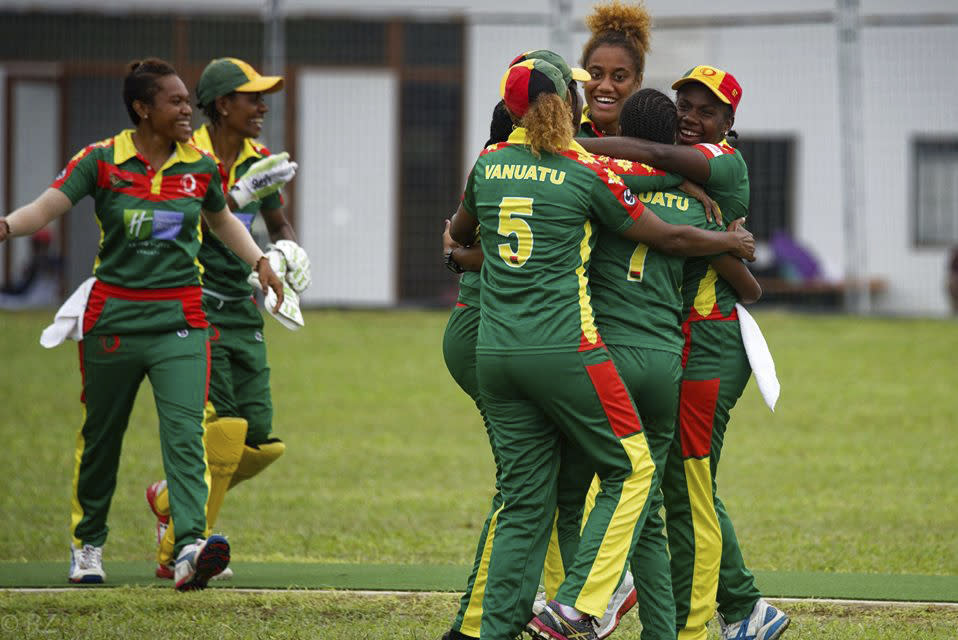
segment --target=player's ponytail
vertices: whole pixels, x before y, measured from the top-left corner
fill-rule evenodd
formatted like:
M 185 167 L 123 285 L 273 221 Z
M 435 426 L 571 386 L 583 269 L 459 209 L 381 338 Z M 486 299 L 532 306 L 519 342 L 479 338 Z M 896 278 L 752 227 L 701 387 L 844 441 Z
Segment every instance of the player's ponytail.
M 536 98 L 520 121 L 520 125 L 526 129 L 527 137 L 527 143 L 532 153 L 538 157 L 544 151 L 550 153 L 557 153 L 568 148 L 574 135 L 571 109 L 567 101 L 554 93 L 542 93 Z
M 158 79 L 168 75 L 176 75 L 175 69 L 167 62 L 158 58 L 149 58 L 139 61 L 134 61 L 128 64 L 123 86 L 123 99 L 128 113 L 134 125 L 140 124 L 140 117 L 133 107 L 133 102 L 137 100 L 147 104 L 152 104 L 154 96 L 159 92 Z
M 651 16 L 642 4 L 624 4 L 616 0 L 607 3 L 596 5 L 592 13 L 586 19 L 586 24 L 592 35 L 584 47 L 581 62 L 583 67 L 588 68 L 589 58 L 598 47 L 604 45 L 621 47 L 628 52 L 633 61 L 637 77 L 641 79 L 644 71 L 646 56 L 650 48 L 651 30 Z

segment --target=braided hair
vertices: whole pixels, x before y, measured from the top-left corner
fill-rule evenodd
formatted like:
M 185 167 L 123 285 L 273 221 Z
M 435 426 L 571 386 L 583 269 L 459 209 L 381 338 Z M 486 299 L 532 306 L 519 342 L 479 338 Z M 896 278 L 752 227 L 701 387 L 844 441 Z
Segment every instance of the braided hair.
M 674 102 L 665 94 L 655 89 L 647 88 L 634 93 L 624 102 L 619 120 L 621 135 L 639 138 L 670 145 L 675 143 L 678 121 L 677 110 Z
M 641 80 L 644 70 L 646 56 L 650 48 L 651 28 L 651 16 L 642 4 L 625 4 L 615 0 L 607 3 L 596 5 L 591 15 L 586 18 L 586 24 L 592 35 L 584 47 L 580 64 L 587 69 L 589 59 L 594 51 L 601 46 L 618 46 L 627 51 L 633 61 L 637 77 Z
M 148 58 L 129 63 L 123 85 L 123 100 L 128 113 L 134 125 L 139 125 L 140 117 L 133 107 L 133 102 L 138 100 L 144 103 L 152 105 L 154 97 L 161 90 L 156 81 L 163 76 L 176 75 L 175 69 L 167 62 L 158 58 Z
M 494 108 L 490 125 L 489 139 L 485 144 L 487 147 L 494 144 L 506 141 L 513 130 L 513 123 L 512 118 L 507 109 L 503 99 Z

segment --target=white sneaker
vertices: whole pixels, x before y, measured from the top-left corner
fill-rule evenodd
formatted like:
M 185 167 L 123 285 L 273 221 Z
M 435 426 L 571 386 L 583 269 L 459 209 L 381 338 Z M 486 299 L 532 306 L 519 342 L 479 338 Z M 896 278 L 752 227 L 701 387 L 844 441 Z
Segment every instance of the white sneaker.
M 617 627 L 621 619 L 637 603 L 637 592 L 634 585 L 633 575 L 627 570 L 621 583 L 615 591 L 603 616 L 595 621 L 595 627 L 597 638 L 602 640 L 610 635 Z
M 209 579 L 213 580 L 231 580 L 234 574 L 232 569 L 230 567 L 226 567 L 220 572 L 214 575 Z
M 721 630 L 721 640 L 775 640 L 781 636 L 789 625 L 790 619 L 786 614 L 763 599 L 759 599 L 751 613 L 746 619 L 727 625 L 721 615 L 718 616 Z
M 83 545 L 80 549 L 71 544 L 71 564 L 69 578 L 70 583 L 103 583 L 106 577 L 102 565 L 102 547 L 90 545 Z
M 230 559 L 230 549 L 228 541 L 221 535 L 215 534 L 204 540 L 198 537 L 195 542 L 182 548 L 176 559 L 174 570 L 174 582 L 176 590 L 185 591 L 205 588 L 212 577 L 226 569 Z

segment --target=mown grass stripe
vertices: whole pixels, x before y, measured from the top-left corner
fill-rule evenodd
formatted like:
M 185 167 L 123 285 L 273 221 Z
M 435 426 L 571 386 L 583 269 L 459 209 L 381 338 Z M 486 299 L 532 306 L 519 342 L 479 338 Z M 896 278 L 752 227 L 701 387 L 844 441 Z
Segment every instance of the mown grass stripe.
M 211 586 L 218 588 L 305 589 L 338 589 L 345 590 L 455 592 L 463 589 L 468 569 L 462 566 L 436 565 L 394 565 L 303 563 L 250 563 L 238 562 L 232 564 L 236 576 L 231 581 L 211 582 Z M 771 597 L 932 602 L 958 602 L 958 576 L 933 576 L 911 575 L 755 571 L 757 583 L 764 594 Z M 0 588 L 45 588 L 66 586 L 67 563 L 0 563 Z M 136 585 L 170 586 L 171 582 L 154 578 L 151 564 L 130 562 L 106 562 L 107 586 Z

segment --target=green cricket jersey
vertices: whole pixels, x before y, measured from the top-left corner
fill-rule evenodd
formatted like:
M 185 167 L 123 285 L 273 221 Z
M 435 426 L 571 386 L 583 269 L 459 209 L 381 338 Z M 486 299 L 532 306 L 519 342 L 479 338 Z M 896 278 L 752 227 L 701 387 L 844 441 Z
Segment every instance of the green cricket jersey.
M 590 118 L 588 107 L 584 107 L 582 112 L 579 130 L 576 136 L 590 138 L 604 137 L 604 135 Z
M 740 152 L 723 140 L 720 144 L 699 144 L 693 146 L 708 158 L 711 172 L 709 180 L 704 185 L 708 193 L 719 205 L 726 223 L 747 215 L 750 195 L 747 166 Z M 710 265 L 707 258 L 697 258 L 686 261 L 683 285 L 683 317 L 690 322 L 705 319 L 725 319 L 731 315 L 738 297 L 733 287 L 720 277 Z
M 198 257 L 205 269 L 204 288 L 225 296 L 236 297 L 252 294 L 252 288 L 246 280 L 251 271 L 250 266 L 237 256 L 214 234 L 208 233 L 204 238 Z M 249 169 L 251 165 L 271 153 L 267 148 L 250 139 L 246 139 L 240 152 L 229 173 L 226 173 L 215 154 L 207 125 L 203 125 L 193 135 L 192 142 L 195 146 L 211 155 L 217 162 L 221 179 L 227 192 Z M 283 205 L 279 192 L 267 196 L 263 201 L 254 200 L 245 207 L 233 212 L 249 230 L 257 213 L 262 209 L 278 209 Z
M 226 206 L 219 174 L 214 160 L 191 145 L 177 143 L 171 156 L 161 168 L 155 169 L 137 152 L 132 138 L 133 130 L 124 130 L 115 136 L 88 146 L 75 155 L 51 186 L 63 192 L 74 204 L 88 194 L 94 198 L 96 219 L 100 229 L 100 243 L 93 271 L 98 281 L 91 295 L 84 323 L 84 333 L 123 333 L 205 326 L 205 319 L 198 305 L 203 268 L 197 258 L 201 243 L 201 209 L 219 212 Z
M 604 341 L 608 344 L 649 348 L 681 354 L 684 340 L 681 330 L 683 268 L 687 258 L 660 253 L 641 243 L 637 244 L 602 228 L 590 267 L 590 282 L 596 319 Z M 635 164 L 628 172 L 619 174 L 628 187 L 639 194 L 638 198 L 646 207 L 668 223 L 690 225 L 705 229 L 722 230 L 719 225 L 707 221 L 704 208 L 700 202 L 677 189 L 638 192 L 640 173 L 663 173 L 644 165 Z
M 507 141 L 484 150 L 469 175 L 462 206 L 478 219 L 481 244 L 485 258 L 481 275 L 481 320 L 476 353 L 525 353 L 587 350 L 603 346 L 592 315 L 587 266 L 595 243 L 596 221 L 618 232 L 627 229 L 645 209 L 613 170 L 573 141 L 568 149 L 558 154 L 544 153 L 537 159 L 526 145 L 526 131 L 518 127 Z

